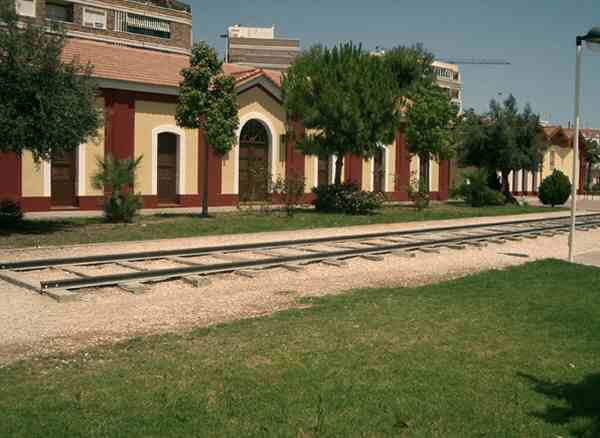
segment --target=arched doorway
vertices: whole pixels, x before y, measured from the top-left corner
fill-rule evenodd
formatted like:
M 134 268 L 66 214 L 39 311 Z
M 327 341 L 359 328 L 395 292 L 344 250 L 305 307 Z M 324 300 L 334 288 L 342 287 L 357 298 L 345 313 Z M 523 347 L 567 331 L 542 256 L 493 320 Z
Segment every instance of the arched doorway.
M 169 132 L 158 133 L 157 162 L 158 169 L 157 176 L 157 184 L 158 200 L 159 204 L 175 204 L 177 201 L 177 155 L 178 135 Z
M 254 119 L 247 122 L 243 127 L 241 131 L 239 143 L 239 193 L 240 201 L 244 202 L 248 202 L 264 200 L 268 197 L 268 182 L 271 178 L 269 164 L 269 137 L 267 129 L 260 121 Z

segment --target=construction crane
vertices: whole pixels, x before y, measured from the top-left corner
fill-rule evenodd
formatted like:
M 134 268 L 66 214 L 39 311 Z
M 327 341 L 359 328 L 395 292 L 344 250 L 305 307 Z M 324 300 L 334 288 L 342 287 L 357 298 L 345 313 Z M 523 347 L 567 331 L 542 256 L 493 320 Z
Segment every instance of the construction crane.
M 512 65 L 509 61 L 502 59 L 484 59 L 469 57 L 463 58 L 443 58 L 435 59 L 438 61 L 458 65 Z

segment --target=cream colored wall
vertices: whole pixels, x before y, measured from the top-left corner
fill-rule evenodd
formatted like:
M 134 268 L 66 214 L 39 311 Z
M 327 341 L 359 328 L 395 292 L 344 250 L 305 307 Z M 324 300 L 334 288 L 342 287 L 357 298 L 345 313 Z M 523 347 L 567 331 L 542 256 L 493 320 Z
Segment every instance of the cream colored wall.
M 281 140 L 281 136 L 286 133 L 285 123 L 286 119 L 285 111 L 282 105 L 276 100 L 260 88 L 256 87 L 238 95 L 239 115 L 241 121 L 251 113 L 258 113 L 269 122 L 273 129 L 271 133 L 274 142 L 276 140 L 279 146 L 274 152 L 275 158 L 274 174 L 273 177 L 275 179 L 280 176 L 285 177 L 285 145 Z M 235 189 L 236 171 L 236 166 L 235 159 L 237 151 L 234 149 L 224 159 L 222 165 L 222 187 L 223 193 L 234 193 Z M 234 148 L 238 148 L 237 144 Z
M 362 160 L 362 179 L 361 184 L 362 190 L 369 191 L 373 191 L 373 180 L 374 158 L 370 158 L 366 160 Z
M 313 187 L 315 187 L 317 179 L 318 163 L 318 156 L 305 155 L 305 193 L 310 193 Z
M 388 146 L 387 159 L 388 160 L 387 169 L 388 174 L 387 179 L 387 186 L 385 190 L 389 192 L 393 192 L 396 185 L 395 182 L 397 177 L 396 172 L 396 147 L 395 143 Z
M 101 115 L 102 120 L 102 124 L 95 137 L 89 139 L 85 144 L 85 187 L 84 192 L 85 196 L 102 196 L 104 191 L 98 190 L 93 188 L 92 183 L 92 177 L 96 172 L 98 167 L 97 162 L 104 158 L 105 149 L 104 106 L 104 98 L 100 97 L 96 99 L 96 108 Z
M 543 166 L 540 179 L 540 182 L 546 177 L 550 175 L 552 172 L 550 165 L 550 156 L 552 151 L 556 152 L 555 169 L 559 170 L 569 177 L 572 182 L 572 176 L 573 154 L 571 148 L 566 148 L 555 145 L 551 145 L 545 153 L 543 161 Z
M 152 181 L 153 167 L 157 164 L 152 162 L 152 146 L 153 142 L 152 133 L 153 129 L 162 126 L 169 126 L 176 127 L 175 112 L 177 104 L 160 102 L 137 100 L 135 114 L 135 139 L 134 156 L 144 155 L 137 174 L 135 186 L 135 191 L 147 195 L 152 194 Z M 197 141 L 198 137 L 197 129 L 184 129 L 186 145 L 185 158 L 185 194 L 198 194 L 198 145 Z
M 22 155 L 22 196 L 27 197 L 39 197 L 44 196 L 44 171 L 42 163 L 35 163 L 33 157 L 32 153 L 28 151 L 24 151 Z
M 430 190 L 431 192 L 435 192 L 439 191 L 439 164 L 436 160 L 431 160 L 430 165 Z

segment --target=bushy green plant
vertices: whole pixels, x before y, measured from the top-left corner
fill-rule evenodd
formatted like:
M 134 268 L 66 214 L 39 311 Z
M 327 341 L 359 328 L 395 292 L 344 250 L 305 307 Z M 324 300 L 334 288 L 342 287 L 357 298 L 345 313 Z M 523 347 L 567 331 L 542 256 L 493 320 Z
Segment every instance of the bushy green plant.
M 538 195 L 541 202 L 545 205 L 551 205 L 552 207 L 564 204 L 569 199 L 572 188 L 570 180 L 565 174 L 558 170 L 554 170 L 554 172 L 543 180 L 539 188 L 539 193 Z
M 305 178 L 294 174 L 283 177 L 279 176 L 276 181 L 273 187 L 273 192 L 279 196 L 284 206 L 287 215 L 291 217 L 294 213 L 296 208 L 299 206 L 304 195 L 305 185 Z
M 104 214 L 106 219 L 111 222 L 131 222 L 143 204 L 141 196 L 132 192 L 135 179 L 136 171 L 142 159 L 142 155 L 136 159 L 128 159 L 120 160 L 108 155 L 107 157 L 98 160 L 98 170 L 91 180 L 94 188 L 110 193 L 104 204 Z
M 495 191 L 501 191 L 502 189 L 502 185 L 501 180 L 499 176 L 496 172 L 490 171 L 492 172 L 488 172 L 488 178 L 487 183 L 489 188 Z
M 490 187 L 491 179 L 488 172 L 484 170 L 476 170 L 478 171 L 470 172 L 465 174 L 465 180 L 457 190 L 457 195 L 463 199 L 469 205 L 475 207 L 502 205 L 506 203 L 506 198 L 499 190 L 495 190 Z
M 352 182 L 346 182 L 341 184 L 336 184 L 324 185 L 313 188 L 313 192 L 316 196 L 314 203 L 316 210 L 322 212 L 356 214 L 368 214 L 373 212 L 382 207 L 385 198 L 383 194 L 363 191 L 359 190 L 356 184 Z
M 0 203 L 0 226 L 7 226 L 14 225 L 20 222 L 23 218 L 23 213 L 19 205 L 15 202 L 11 200 L 2 200 Z
M 430 195 L 429 191 L 428 182 L 424 178 L 419 178 L 416 172 L 412 172 L 410 182 L 406 189 L 408 197 L 414 205 L 417 210 L 421 211 L 429 206 L 430 202 Z

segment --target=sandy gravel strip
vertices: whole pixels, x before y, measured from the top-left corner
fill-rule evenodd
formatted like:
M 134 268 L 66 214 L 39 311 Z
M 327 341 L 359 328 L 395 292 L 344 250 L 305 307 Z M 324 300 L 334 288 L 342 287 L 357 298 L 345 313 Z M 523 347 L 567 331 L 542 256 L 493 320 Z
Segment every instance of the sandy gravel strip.
M 177 331 L 266 314 L 297 305 L 298 297 L 333 294 L 353 288 L 388 286 L 414 286 L 462 276 L 483 270 L 507 267 L 546 257 L 567 258 L 567 236 L 561 235 L 479 248 L 471 247 L 459 250 L 444 249 L 438 254 L 419 254 L 414 259 L 388 255 L 381 261 L 371 261 L 359 258 L 350 260 L 346 268 L 314 264 L 297 273 L 281 268 L 263 271 L 254 279 L 230 274 L 214 276 L 209 287 L 196 288 L 180 280 L 154 284 L 145 295 L 134 295 L 117 288 L 107 288 L 84 293 L 78 302 L 58 303 L 46 297 L 0 281 L 0 365 L 22 358 L 61 351 L 74 351 L 85 347 L 122 340 L 133 336 Z M 88 247 L 92 253 L 175 248 L 179 246 L 196 246 L 295 238 L 314 237 L 397 229 L 410 229 L 466 223 L 515 220 L 515 216 L 397 225 L 383 225 L 297 232 L 238 236 L 217 236 L 208 238 L 184 239 L 145 243 L 133 243 Z M 82 254 L 81 248 L 63 248 L 51 250 L 16 251 L 10 255 L 12 259 Z M 579 233 L 578 254 L 596 251 L 600 242 L 600 230 Z

